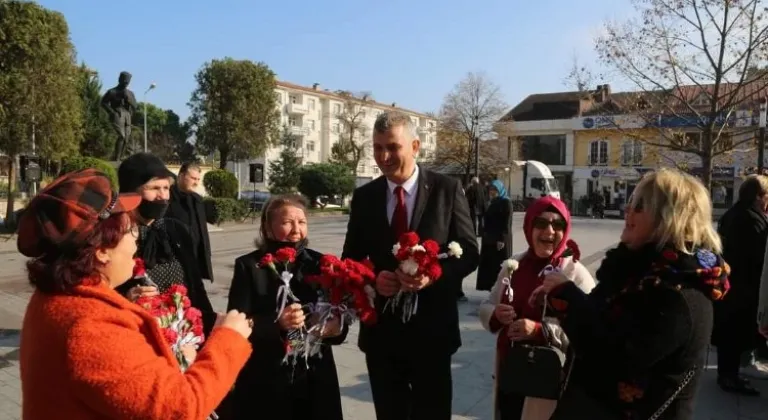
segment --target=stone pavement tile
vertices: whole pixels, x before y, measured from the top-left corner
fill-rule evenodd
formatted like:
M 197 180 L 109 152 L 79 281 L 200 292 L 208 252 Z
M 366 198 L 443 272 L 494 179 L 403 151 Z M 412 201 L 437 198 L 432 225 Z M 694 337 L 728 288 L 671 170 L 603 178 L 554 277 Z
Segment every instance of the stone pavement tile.
M 453 416 L 454 420 L 458 418 L 462 419 L 473 420 L 488 420 L 492 419 L 493 405 L 493 395 L 489 394 L 481 400 L 473 407 L 469 411 L 465 412 L 462 416 Z

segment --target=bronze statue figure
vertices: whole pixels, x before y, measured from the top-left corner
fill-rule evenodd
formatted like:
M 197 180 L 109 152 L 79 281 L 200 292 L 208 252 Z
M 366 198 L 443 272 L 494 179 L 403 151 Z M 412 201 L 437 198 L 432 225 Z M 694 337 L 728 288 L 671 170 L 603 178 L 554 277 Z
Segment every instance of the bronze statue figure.
M 118 135 L 113 154 L 113 161 L 121 161 L 127 142 L 130 141 L 131 127 L 131 120 L 132 114 L 137 107 L 137 103 L 133 92 L 128 89 L 131 79 L 131 74 L 123 70 L 119 76 L 118 85 L 108 90 L 104 95 L 101 101 L 102 106 L 107 112 Z

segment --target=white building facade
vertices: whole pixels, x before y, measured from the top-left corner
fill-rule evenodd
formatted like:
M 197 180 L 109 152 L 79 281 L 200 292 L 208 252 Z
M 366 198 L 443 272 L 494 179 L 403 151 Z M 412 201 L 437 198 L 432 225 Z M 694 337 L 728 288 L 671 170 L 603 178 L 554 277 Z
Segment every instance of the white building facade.
M 419 160 L 427 161 L 433 158 L 436 147 L 437 120 L 428 115 L 396 107 L 396 104 L 382 104 L 371 99 L 337 93 L 322 89 L 317 83 L 310 88 L 286 82 L 278 82 L 276 92 L 277 104 L 280 111 L 280 125 L 287 128 L 295 136 L 298 152 L 304 164 L 326 162 L 332 157 L 332 147 L 342 139 L 349 139 L 350 125 L 354 133 L 354 142 L 364 148 L 363 156 L 357 168 L 358 185 L 363 184 L 381 175 L 373 158 L 372 133 L 374 122 L 381 113 L 387 111 L 398 111 L 409 115 L 417 129 L 421 144 Z M 242 190 L 268 190 L 269 162 L 279 158 L 281 147 L 273 147 L 268 150 L 263 157 L 228 164 L 228 168 L 238 176 Z M 250 176 L 250 167 L 252 163 L 264 164 L 264 183 L 252 183 Z

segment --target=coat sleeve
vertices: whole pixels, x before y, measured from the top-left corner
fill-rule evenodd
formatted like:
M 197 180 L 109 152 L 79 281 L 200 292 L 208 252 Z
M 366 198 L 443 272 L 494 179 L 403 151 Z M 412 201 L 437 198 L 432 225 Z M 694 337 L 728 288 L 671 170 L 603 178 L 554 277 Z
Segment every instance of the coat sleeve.
M 452 198 L 452 206 L 449 227 L 448 242 L 455 241 L 460 244 L 463 252 L 460 258 L 449 257 L 441 261 L 443 273 L 450 273 L 450 281 L 439 280 L 424 290 L 439 289 L 446 292 L 446 296 L 455 299 L 455 294 L 458 287 L 451 283 L 460 282 L 477 268 L 479 260 L 479 254 L 473 224 L 470 216 L 468 204 L 459 181 L 453 185 Z
M 548 316 L 544 318 L 542 323 L 547 327 L 551 337 L 552 345 L 566 352 L 570 346 L 570 341 L 558 318 L 554 316 Z M 572 270 L 565 270 L 566 272 L 571 271 L 568 276 L 574 284 L 583 292 L 587 294 L 595 287 L 595 282 L 592 276 L 584 265 L 579 262 L 571 262 Z
M 501 294 L 504 290 L 506 286 L 502 282 L 506 275 L 506 271 L 503 266 L 498 273 L 497 279 L 490 292 L 488 298 L 481 303 L 478 311 L 481 324 L 486 330 L 492 333 L 497 333 L 501 326 L 495 318 L 494 313 L 496 306 L 501 300 Z
M 72 380 L 72 390 L 81 402 L 105 418 L 117 418 L 147 420 L 163 418 L 176 419 L 205 419 L 225 397 L 251 353 L 251 345 L 236 331 L 223 327 L 216 328 L 187 371 L 183 374 L 176 364 L 169 363 L 165 357 L 157 355 L 156 351 L 132 321 L 127 321 L 123 315 L 102 316 L 85 319 L 73 327 L 68 338 L 67 364 Z
M 761 274 L 759 293 L 759 301 L 757 323 L 758 321 L 758 327 L 764 329 L 768 329 L 768 266 L 765 262 L 768 257 L 768 245 L 766 249 L 763 261 L 764 261 Z
M 642 313 L 624 313 L 625 308 L 620 306 L 611 308 L 610 314 L 604 304 L 594 299 L 594 294 L 587 294 L 576 286 L 573 282 L 567 282 L 549 294 L 549 301 L 552 306 L 559 307 L 561 324 L 571 343 L 581 353 L 602 361 L 607 369 L 616 369 L 620 375 L 631 377 L 647 371 L 655 364 L 675 351 L 687 341 L 692 329 L 692 321 L 685 301 L 679 291 L 660 288 L 652 288 L 638 293 L 652 293 L 650 298 L 654 300 L 654 305 L 643 308 Z M 621 317 L 626 322 L 617 322 L 618 327 L 607 325 L 605 316 Z M 597 291 L 599 285 L 593 290 Z
M 342 258 L 349 258 L 357 261 L 361 261 L 368 257 L 364 243 L 365 238 L 360 235 L 365 231 L 361 229 L 361 223 L 365 223 L 363 219 L 367 216 L 362 213 L 366 210 L 363 207 L 365 198 L 360 196 L 362 191 L 358 189 L 354 193 L 350 205 L 350 212 L 346 234 L 342 254 Z
M 251 337 L 251 341 L 266 340 L 278 340 L 282 339 L 282 333 L 278 325 L 275 321 L 275 314 L 271 308 L 265 308 L 260 301 L 256 282 L 260 280 L 254 277 L 254 271 L 247 267 L 247 259 L 240 258 L 236 260 L 233 277 L 229 293 L 227 310 L 237 310 L 244 313 L 254 321 L 253 331 Z

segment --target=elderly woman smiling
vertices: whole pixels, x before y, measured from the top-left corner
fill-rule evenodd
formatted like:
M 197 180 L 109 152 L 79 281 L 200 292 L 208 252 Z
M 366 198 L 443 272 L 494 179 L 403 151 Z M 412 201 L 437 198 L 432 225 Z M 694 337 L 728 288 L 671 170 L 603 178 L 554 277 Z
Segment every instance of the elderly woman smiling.
M 529 246 L 528 250 L 513 257 L 520 264 L 510 275 L 507 263 L 503 264 L 489 298 L 480 306 L 480 319 L 486 329 L 498 335 L 497 344 L 496 373 L 497 385 L 504 382 L 504 375 L 516 375 L 504 367 L 511 344 L 515 342 L 542 344 L 547 343 L 564 351 L 568 349 L 568 340 L 555 318 L 547 317 L 542 320 L 543 310 L 541 302 L 531 302 L 532 292 L 541 285 L 548 266 L 559 270 L 580 289 L 587 294 L 594 286 L 594 281 L 588 270 L 578 261 L 578 249 L 569 238 L 571 227 L 570 214 L 565 203 L 555 197 L 543 197 L 532 203 L 525 214 L 523 231 Z M 556 401 L 529 397 L 505 390 L 498 386 L 495 389 L 495 403 L 494 418 L 498 420 L 548 420 L 555 408 Z
M 684 420 L 693 418 L 693 403 L 713 325 L 713 301 L 721 298 L 728 289 L 728 267 L 720 255 L 721 244 L 712 224 L 712 206 L 708 192 L 695 177 L 667 168 L 645 175 L 630 198 L 620 245 L 607 253 L 597 273 L 598 284 L 590 294 L 585 294 L 560 273 L 549 273 L 539 291 L 545 292 L 576 352 L 576 357 L 570 383 L 559 403 L 553 419 L 649 418 Z
M 162 335 L 157 321 L 150 313 L 113 290 L 132 276 L 138 231 L 131 212 L 140 205 L 141 197 L 135 194 L 118 194 L 111 189 L 109 179 L 101 173 L 89 169 L 63 176 L 52 183 L 31 201 L 19 222 L 18 250 L 30 259 L 27 265 L 30 282 L 35 288 L 24 317 L 20 350 L 20 368 L 22 388 L 22 417 L 27 420 L 72 419 L 204 419 L 226 395 L 252 351 L 248 341 L 251 329 L 244 315 L 235 311 L 219 318 L 206 344 L 193 363 L 184 374 Z

